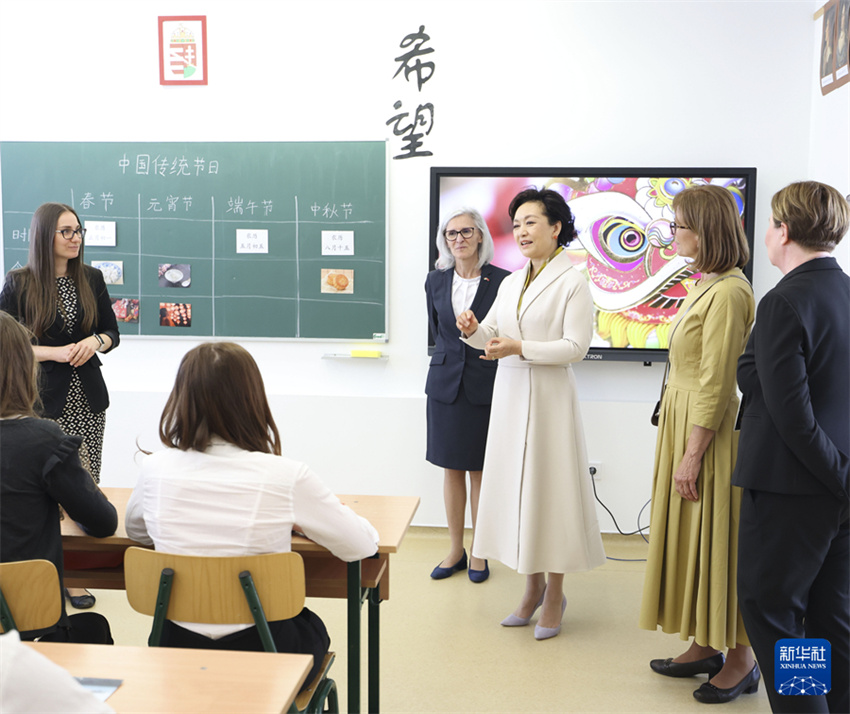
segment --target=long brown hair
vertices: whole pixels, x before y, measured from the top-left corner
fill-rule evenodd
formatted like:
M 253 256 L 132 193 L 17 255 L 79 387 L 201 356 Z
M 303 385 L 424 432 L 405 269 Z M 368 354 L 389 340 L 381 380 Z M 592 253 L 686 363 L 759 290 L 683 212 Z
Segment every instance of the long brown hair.
M 699 238 L 697 246 L 697 254 L 693 262 L 693 268 L 705 273 L 723 273 L 735 267 L 743 268 L 749 260 L 749 248 L 736 202 L 728 190 L 718 185 L 694 185 L 674 196 L 672 207 L 682 220 Z
M 59 203 L 44 203 L 36 210 L 32 219 L 30 231 L 30 245 L 27 265 L 10 273 L 9 279 L 15 280 L 19 304 L 18 311 L 27 327 L 39 338 L 54 324 L 59 306 L 55 275 L 54 240 L 59 220 L 63 213 L 70 212 L 80 221 L 74 209 L 67 205 Z M 67 274 L 74 282 L 79 298 L 78 318 L 83 332 L 90 333 L 95 323 L 97 312 L 96 300 L 85 274 L 86 267 L 83 262 L 83 245 L 81 245 L 79 255 L 68 261 Z
M 242 346 L 229 342 L 202 343 L 189 351 L 181 361 L 175 383 L 162 414 L 159 430 L 160 439 L 167 447 L 205 451 L 215 435 L 245 450 L 281 455 L 280 437 L 268 403 L 261 374 L 252 356 Z
M 0 311 L 0 345 L 2 345 L 2 360 L 0 360 L 0 419 L 18 415 L 35 416 L 36 405 L 40 405 L 38 393 L 38 365 L 33 352 L 30 332 L 6 312 Z

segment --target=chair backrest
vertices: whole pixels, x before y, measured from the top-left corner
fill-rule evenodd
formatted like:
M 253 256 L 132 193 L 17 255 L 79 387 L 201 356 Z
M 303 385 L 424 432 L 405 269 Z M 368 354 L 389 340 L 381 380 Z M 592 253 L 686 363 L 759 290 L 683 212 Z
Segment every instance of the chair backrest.
M 62 611 L 62 595 L 57 571 L 52 562 L 45 560 L 29 560 L 13 562 L 0 563 L 0 597 L 3 613 L 7 617 L 0 618 L 0 628 L 4 632 L 11 628 L 21 631 L 36 630 L 53 626 L 59 621 Z
M 173 586 L 165 618 L 170 620 L 214 624 L 254 624 L 255 620 L 239 578 L 244 571 L 250 572 L 267 620 L 272 621 L 293 618 L 303 609 L 306 595 L 303 560 L 298 553 L 280 553 L 248 556 L 220 557 L 175 555 L 132 546 L 126 551 L 124 560 L 126 592 L 131 607 L 142 614 L 155 615 L 162 569 L 173 569 Z

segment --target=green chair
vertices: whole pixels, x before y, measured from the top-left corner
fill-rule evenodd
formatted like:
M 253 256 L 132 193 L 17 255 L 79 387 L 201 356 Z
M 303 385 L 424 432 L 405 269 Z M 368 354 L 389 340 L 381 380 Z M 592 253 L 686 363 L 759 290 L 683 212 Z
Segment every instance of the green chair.
M 51 561 L 44 560 L 29 560 L 13 562 L 0 563 L 0 627 L 3 633 L 13 630 L 26 631 L 42 629 L 53 626 L 59 621 L 62 611 L 62 597 L 57 570 Z
M 126 552 L 124 561 L 126 590 L 129 603 L 134 610 L 154 617 L 148 645 L 159 646 L 164 620 L 218 624 L 255 624 L 266 652 L 277 652 L 267 622 L 293 618 L 304 608 L 306 593 L 303 559 L 296 552 L 230 557 L 210 557 L 175 555 L 132 546 Z M 289 712 L 321 713 L 327 703 L 329 712 L 339 714 L 338 694 L 335 682 L 327 676 L 336 655 L 330 651 L 324 658 L 320 672 L 296 698 Z

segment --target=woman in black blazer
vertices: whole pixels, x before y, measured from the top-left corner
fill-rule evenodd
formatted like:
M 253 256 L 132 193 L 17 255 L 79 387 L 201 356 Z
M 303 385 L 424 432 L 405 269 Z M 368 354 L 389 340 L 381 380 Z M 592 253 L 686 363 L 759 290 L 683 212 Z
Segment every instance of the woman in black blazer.
M 759 302 L 755 326 L 738 365 L 738 382 L 744 397 L 738 457 L 732 483 L 743 488 L 739 533 L 738 596 L 745 626 L 764 676 L 773 712 L 850 712 L 850 477 L 850 278 L 830 254 L 850 228 L 850 205 L 833 187 L 810 181 L 788 185 L 774 196 L 765 243 L 770 261 L 783 272 L 783 279 Z M 798 669 L 775 669 L 775 650 L 778 639 L 821 638 L 830 641 L 832 654 L 831 691 L 824 696 L 813 681 L 809 696 L 793 696 Z
M 109 403 L 108 393 L 101 373 L 98 352 L 106 353 L 119 344 L 117 323 L 102 273 L 83 263 L 83 241 L 85 232 L 75 211 L 69 206 L 57 203 L 45 203 L 36 210 L 31 223 L 29 256 L 26 266 L 8 273 L 0 298 L 0 307 L 28 328 L 35 336 L 34 355 L 41 364 L 42 380 L 40 391 L 44 417 L 55 420 L 66 434 L 81 437 L 80 457 L 84 466 L 99 483 L 106 408 Z M 95 597 L 83 592 L 70 595 L 74 607 L 92 607 Z
M 444 494 L 451 547 L 449 554 L 431 573 L 432 579 L 443 579 L 467 568 L 467 556 L 463 544 L 464 524 L 467 496 L 466 475 L 469 471 L 471 515 L 474 533 L 481 482 L 492 395 L 497 362 L 481 360 L 479 352 L 462 343 L 456 324 L 457 315 L 470 308 L 482 320 L 494 302 L 500 283 L 510 272 L 488 264 L 494 253 L 493 241 L 486 224 L 479 212 L 472 209 L 460 209 L 445 217 L 435 238 L 439 254 L 435 270 L 428 274 L 425 285 L 430 332 L 436 344 L 426 383 L 427 405 L 427 461 L 444 468 Z M 469 565 L 468 577 L 474 582 L 483 582 L 490 576 L 487 561 L 477 563 L 474 557 Z

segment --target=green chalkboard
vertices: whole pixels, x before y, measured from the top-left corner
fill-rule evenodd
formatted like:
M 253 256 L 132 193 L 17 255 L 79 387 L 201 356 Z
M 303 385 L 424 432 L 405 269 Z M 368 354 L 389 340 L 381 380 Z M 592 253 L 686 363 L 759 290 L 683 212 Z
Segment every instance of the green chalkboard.
M 26 264 L 32 213 L 43 202 L 56 201 L 73 206 L 87 230 L 84 262 L 99 264 L 107 276 L 123 280 L 107 285 L 121 321 L 121 334 L 356 340 L 386 341 L 386 142 L 227 143 L 215 142 L 0 142 L 4 269 Z

